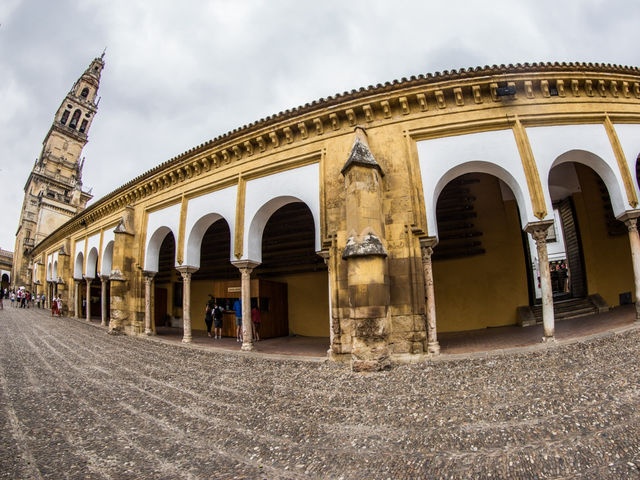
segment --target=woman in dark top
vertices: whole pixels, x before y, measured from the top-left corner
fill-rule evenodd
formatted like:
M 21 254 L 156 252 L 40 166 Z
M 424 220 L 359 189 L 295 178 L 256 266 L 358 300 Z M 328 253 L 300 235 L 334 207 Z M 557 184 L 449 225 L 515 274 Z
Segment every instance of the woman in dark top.
M 211 337 L 211 329 L 213 322 L 213 318 L 212 311 L 211 307 L 207 304 L 205 312 L 205 320 L 208 336 L 209 337 Z
M 214 303 L 213 316 L 214 318 L 215 338 L 221 339 L 221 334 L 223 319 L 223 313 L 222 308 L 215 304 Z

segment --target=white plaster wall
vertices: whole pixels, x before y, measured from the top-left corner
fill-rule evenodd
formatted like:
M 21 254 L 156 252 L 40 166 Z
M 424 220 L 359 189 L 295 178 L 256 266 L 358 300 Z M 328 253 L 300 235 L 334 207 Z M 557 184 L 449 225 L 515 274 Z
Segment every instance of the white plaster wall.
M 85 251 L 85 238 L 75 240 L 74 264 L 74 268 L 73 277 L 78 280 L 81 280 L 84 272 L 84 259 L 86 258 Z M 79 270 L 78 267 L 77 262 L 79 254 L 83 254 L 82 261 L 82 266 Z
M 103 238 L 102 242 L 103 250 L 101 253 L 100 271 L 100 275 L 110 275 L 112 267 L 113 251 L 113 246 L 108 250 L 110 242 L 115 242 L 115 235 L 113 229 L 109 229 L 102 232 Z
M 301 201 L 305 203 L 312 213 L 314 221 L 316 252 L 320 249 L 319 165 L 317 163 L 248 181 L 246 185 L 243 248 L 243 260 L 249 259 L 261 263 L 261 243 L 263 230 L 270 216 L 280 207 L 294 201 Z
M 499 178 L 509 186 L 517 201 L 523 225 L 529 222 L 538 220 L 533 214 L 529 192 L 519 153 L 512 130 L 495 131 L 439 138 L 417 142 L 418 155 L 423 187 L 429 236 L 437 236 L 436 204 L 440 193 L 447 183 L 462 174 L 474 172 L 488 173 Z
M 173 233 L 176 244 L 176 261 L 177 259 L 177 249 L 179 226 L 180 211 L 181 205 L 178 204 L 156 211 L 150 213 L 148 217 L 146 236 L 145 261 L 144 259 L 145 270 L 152 271 L 157 271 L 159 249 L 165 236 L 163 233 L 170 231 Z M 159 235 L 153 236 L 158 231 Z
M 221 218 L 225 220 L 229 226 L 231 238 L 229 257 L 233 261 L 233 240 L 235 236 L 235 218 L 237 195 L 237 185 L 188 200 L 185 230 L 184 255 L 185 265 L 200 267 L 200 251 L 202 238 L 208 227 L 215 221 Z
M 586 164 L 598 173 L 608 188 L 612 203 L 613 211 L 616 216 L 624 212 L 626 201 L 623 195 L 624 187 L 614 154 L 604 125 L 595 124 L 593 125 L 569 125 L 526 128 L 527 133 L 539 172 L 548 212 L 552 211 L 548 185 L 549 172 L 553 166 L 566 161 L 574 161 Z
M 634 180 L 634 187 L 639 198 L 640 198 L 640 192 L 638 186 L 639 179 L 637 178 L 636 171 L 636 163 L 638 156 L 640 153 L 640 124 L 614 124 L 614 127 L 623 150 L 628 166 Z
M 87 243 L 87 250 L 86 265 L 85 269 L 87 278 L 94 278 L 97 274 L 95 261 L 98 259 L 100 247 L 100 233 L 96 233 L 88 238 Z

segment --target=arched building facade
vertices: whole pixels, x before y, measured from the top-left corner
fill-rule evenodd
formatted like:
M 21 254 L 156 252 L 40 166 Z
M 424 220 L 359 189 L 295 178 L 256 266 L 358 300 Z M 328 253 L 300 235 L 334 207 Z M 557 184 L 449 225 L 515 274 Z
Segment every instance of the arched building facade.
M 546 341 L 554 339 L 555 307 L 602 309 L 636 300 L 640 286 L 640 246 L 636 223 L 638 215 L 638 155 L 640 151 L 640 71 L 636 68 L 594 64 L 526 64 L 443 72 L 347 92 L 263 119 L 200 145 L 128 182 L 63 225 L 33 248 L 34 282 L 63 296 L 72 315 L 89 317 L 99 314 L 112 332 L 152 334 L 164 326 L 183 326 L 185 343 L 191 341 L 192 330 L 204 330 L 203 309 L 209 297 L 224 305 L 241 298 L 245 326 L 249 323 L 252 302 L 274 323 L 272 335 L 291 334 L 326 337 L 330 359 L 350 358 L 354 369 L 370 370 L 439 353 L 437 333 L 543 321 Z M 250 331 L 245 331 L 243 350 L 253 347 Z

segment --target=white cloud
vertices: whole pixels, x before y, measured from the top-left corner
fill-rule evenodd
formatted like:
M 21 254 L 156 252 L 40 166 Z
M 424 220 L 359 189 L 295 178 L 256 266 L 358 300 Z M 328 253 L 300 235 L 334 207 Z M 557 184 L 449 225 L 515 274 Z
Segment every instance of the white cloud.
M 93 58 L 107 46 L 106 64 L 99 93 L 102 97 L 98 113 L 89 133 L 84 176 L 85 187 L 92 186 L 97 197 L 108 193 L 135 176 L 200 143 L 271 114 L 347 90 L 424 73 L 490 64 L 543 61 L 601 61 L 632 65 L 640 65 L 640 55 L 635 48 L 640 2 L 585 0 L 552 1 L 452 0 L 445 2 L 398 0 L 328 0 L 319 4 L 289 0 L 146 1 L 142 0 L 28 1 L 4 0 L 0 5 L 0 181 L 3 186 L 0 192 L 6 226 L 0 233 L 0 247 L 13 249 L 15 229 L 23 196 L 22 188 L 58 106 L 68 90 Z

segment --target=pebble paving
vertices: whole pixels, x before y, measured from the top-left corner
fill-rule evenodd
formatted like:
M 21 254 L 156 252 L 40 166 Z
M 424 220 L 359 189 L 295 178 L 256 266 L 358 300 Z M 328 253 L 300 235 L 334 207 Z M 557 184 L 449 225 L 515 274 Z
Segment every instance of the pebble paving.
M 452 361 L 441 361 L 402 366 L 383 373 L 357 374 L 344 365 L 293 360 L 276 360 L 250 355 L 197 349 L 108 334 L 101 328 L 68 318 L 50 318 L 44 310 L 6 308 L 0 311 L 0 479 L 261 479 L 574 478 L 597 479 L 640 478 L 640 329 L 633 329 L 595 339 L 540 350 Z

